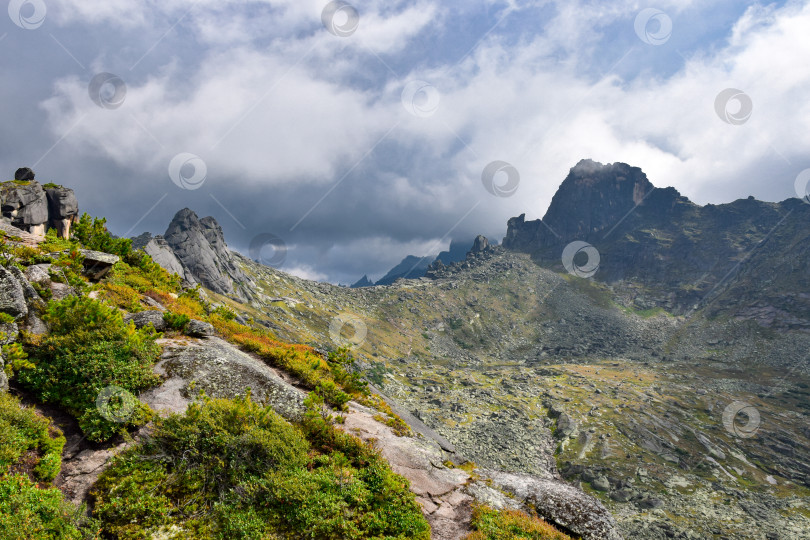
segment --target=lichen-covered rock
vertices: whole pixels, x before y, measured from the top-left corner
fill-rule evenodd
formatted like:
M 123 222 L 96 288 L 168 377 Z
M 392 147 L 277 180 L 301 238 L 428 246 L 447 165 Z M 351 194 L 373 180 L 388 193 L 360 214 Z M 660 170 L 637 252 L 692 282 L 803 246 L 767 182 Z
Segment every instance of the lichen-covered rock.
M 0 392 L 7 392 L 9 387 L 8 384 L 8 379 L 5 373 L 4 368 L 4 361 L 1 352 L 0 354 Z
M 165 348 L 161 362 L 156 367 L 156 372 L 168 378 L 162 386 L 144 393 L 140 398 L 154 408 L 182 412 L 190 401 L 197 397 L 198 391 L 204 391 L 206 395 L 215 398 L 235 398 L 241 396 L 250 388 L 253 400 L 269 406 L 289 420 L 300 420 L 305 410 L 303 404 L 304 394 L 285 381 L 264 363 L 241 351 L 219 338 L 210 338 L 202 342 L 191 345 L 175 342 Z
M 0 324 L 0 345 L 4 345 L 9 344 L 16 341 L 17 337 L 19 333 L 19 328 L 15 321 L 8 323 L 4 323 Z
M 526 474 L 491 472 L 488 475 L 495 486 L 513 494 L 518 500 L 535 509 L 540 516 L 580 536 L 585 540 L 621 540 L 622 537 L 618 530 L 618 525 L 607 509 L 598 501 L 589 495 L 559 480 L 542 479 Z
M 149 310 L 123 316 L 125 321 L 126 322 L 132 321 L 136 328 L 142 328 L 150 324 L 158 331 L 161 332 L 166 329 L 167 325 L 163 317 L 163 312 L 155 310 Z
M 10 270 L 5 267 L 0 266 L 0 312 L 5 313 L 19 320 L 25 317 L 28 313 L 28 309 L 25 299 L 25 292 L 20 282 L 17 278 Z
M 195 319 L 191 319 L 187 324 L 184 330 L 186 334 L 192 337 L 205 337 L 215 335 L 215 328 L 209 323 Z
M 83 263 L 83 273 L 94 280 L 98 280 L 105 276 L 120 259 L 118 256 L 102 252 L 83 249 L 79 251 L 84 258 Z

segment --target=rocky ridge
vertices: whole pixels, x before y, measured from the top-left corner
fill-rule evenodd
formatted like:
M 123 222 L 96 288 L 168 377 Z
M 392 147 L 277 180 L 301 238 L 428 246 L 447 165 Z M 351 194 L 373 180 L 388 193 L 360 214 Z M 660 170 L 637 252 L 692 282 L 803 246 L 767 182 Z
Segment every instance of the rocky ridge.
M 34 172 L 28 168 L 20 168 L 15 175 L 15 180 L 0 184 L 0 203 L 2 211 L 2 219 L 9 224 L 35 236 L 43 236 L 48 228 L 54 228 L 61 238 L 69 238 L 71 225 L 78 221 L 79 207 L 73 190 L 53 184 L 46 184 L 44 187 L 35 180 Z

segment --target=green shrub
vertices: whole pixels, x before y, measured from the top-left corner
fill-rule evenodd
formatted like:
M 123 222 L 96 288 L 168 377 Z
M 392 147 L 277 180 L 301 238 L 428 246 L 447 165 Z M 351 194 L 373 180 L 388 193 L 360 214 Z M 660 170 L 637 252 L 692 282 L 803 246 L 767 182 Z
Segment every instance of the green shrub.
M 6 324 L 15 322 L 16 320 L 14 317 L 6 313 L 2 312 L 0 312 L 0 324 Z
M 99 529 L 94 520 L 85 517 L 83 509 L 74 507 L 64 500 L 61 492 L 56 488 L 40 489 L 24 475 L 0 475 L 0 538 L 11 540 L 17 539 L 22 540 L 78 540 L 99 538 Z
M 52 330 L 32 352 L 35 367 L 18 372 L 18 379 L 34 392 L 41 401 L 59 403 L 78 419 L 80 426 L 90 441 L 106 441 L 122 428 L 141 425 L 149 419 L 150 412 L 147 406 L 137 402 L 132 410 L 122 418 L 107 418 L 103 409 L 97 406 L 97 400 L 103 398 L 101 391 L 112 385 L 134 394 L 159 383 L 160 379 L 151 370 L 161 351 L 155 341 L 157 335 L 152 327 L 137 329 L 131 324 L 125 324 L 119 311 L 101 302 L 84 297 L 68 297 L 61 301 L 50 303 L 43 317 Z
M 0 393 L 0 463 L 0 474 L 5 474 L 15 465 L 26 452 L 33 451 L 39 456 L 33 470 L 38 480 L 50 482 L 57 476 L 61 467 L 61 454 L 66 441 L 59 429 L 52 428 L 49 420 L 39 415 L 32 408 L 25 408 L 21 406 L 18 399 L 6 393 Z
M 18 343 L 12 343 L 2 346 L 2 351 L 5 362 L 5 373 L 10 379 L 13 375 L 13 373 L 23 369 L 29 369 L 35 366 L 28 360 L 28 356 L 21 345 Z
M 181 331 L 183 330 L 190 320 L 190 317 L 184 314 L 174 313 L 170 311 L 163 312 L 163 319 L 166 323 L 169 328 L 174 330 Z
M 106 534 L 121 538 L 144 538 L 159 529 L 177 525 L 194 538 L 327 538 L 331 539 L 390 538 L 429 538 L 429 528 L 405 480 L 393 473 L 384 460 L 356 438 L 338 432 L 323 420 L 324 440 L 328 440 L 331 448 L 309 440 L 310 430 L 289 424 L 271 409 L 255 404 L 249 396 L 235 400 L 207 399 L 191 405 L 185 414 L 156 420 L 152 437 L 115 458 L 110 468 L 103 473 L 95 487 L 96 511 Z
M 84 213 L 77 224 L 73 228 L 73 236 L 84 246 L 88 249 L 117 255 L 123 258 L 127 256 L 132 250 L 131 246 L 132 240 L 128 238 L 115 238 L 107 231 L 106 224 L 106 218 L 92 218 L 89 214 Z
M 474 531 L 466 537 L 466 540 L 517 540 L 521 539 L 534 540 L 571 540 L 571 537 L 561 532 L 543 520 L 515 510 L 495 510 L 489 507 L 481 505 L 474 507 L 471 525 Z

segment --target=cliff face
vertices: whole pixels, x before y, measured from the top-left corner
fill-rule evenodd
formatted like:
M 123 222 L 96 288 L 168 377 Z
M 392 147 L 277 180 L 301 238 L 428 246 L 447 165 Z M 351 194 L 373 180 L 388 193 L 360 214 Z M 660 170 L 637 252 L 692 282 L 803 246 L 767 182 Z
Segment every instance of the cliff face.
M 0 184 L 0 197 L 3 219 L 12 225 L 35 235 L 44 235 L 48 228 L 55 228 L 61 238 L 66 238 L 70 237 L 70 227 L 78 218 L 79 211 L 77 199 L 72 189 L 51 185 L 46 189 L 33 179 L 33 172 L 27 175 L 16 175 L 25 178 Z
M 191 285 L 198 283 L 217 293 L 237 298 L 242 301 L 247 301 L 250 297 L 248 279 L 236 265 L 232 255 L 225 242 L 222 229 L 213 217 L 199 218 L 192 210 L 185 208 L 176 213 L 163 236 L 152 236 L 147 232 L 133 240 L 133 247 L 144 249 L 155 261 L 169 271 L 174 272 L 181 276 L 186 284 Z
M 503 244 L 507 249 L 529 253 L 542 265 L 564 271 L 561 258 L 564 247 L 575 240 L 587 242 L 599 251 L 600 265 L 593 278 L 608 283 L 631 305 L 643 309 L 662 307 L 672 312 L 681 313 L 711 304 L 712 310 L 742 317 L 751 317 L 768 326 L 810 329 L 810 302 L 800 292 L 810 289 L 810 278 L 801 270 L 810 260 L 809 236 L 810 206 L 794 198 L 775 204 L 749 198 L 720 205 L 697 206 L 672 188 L 655 188 L 640 169 L 621 163 L 605 165 L 586 160 L 574 167 L 555 195 L 543 220 L 525 221 L 525 215 L 510 219 Z

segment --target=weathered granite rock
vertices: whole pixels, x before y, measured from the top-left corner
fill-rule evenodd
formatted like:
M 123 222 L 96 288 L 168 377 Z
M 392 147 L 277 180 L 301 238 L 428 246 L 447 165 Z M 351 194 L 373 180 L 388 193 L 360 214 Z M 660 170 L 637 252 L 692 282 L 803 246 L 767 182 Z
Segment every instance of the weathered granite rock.
M 487 473 L 494 486 L 514 494 L 517 499 L 535 508 L 540 516 L 561 526 L 586 540 L 618 540 L 622 539 L 615 520 L 604 506 L 591 496 L 561 481 L 542 479 L 525 474 L 498 472 Z
M 45 192 L 40 184 L 34 181 L 24 184 L 9 182 L 3 183 L 0 187 L 0 196 L 2 200 L 2 215 L 11 220 L 11 224 L 33 234 L 44 234 L 46 225 L 48 221 L 48 205 Z
M 8 379 L 5 373 L 4 368 L 5 364 L 3 359 L 2 352 L 0 352 L 0 392 L 7 392 L 9 387 L 8 383 Z
M 489 247 L 489 243 L 487 238 L 479 234 L 475 239 L 472 247 L 471 252 L 476 253 L 484 251 Z
M 64 187 L 46 189 L 46 194 L 48 206 L 49 222 L 49 226 L 56 229 L 57 233 L 60 238 L 70 238 L 70 226 L 77 221 L 79 212 L 78 203 L 73 190 Z
M 19 333 L 19 328 L 16 322 L 9 323 L 4 323 L 0 324 L 0 345 L 4 345 L 9 344 L 15 342 Z
M 0 266 L 0 311 L 18 319 L 24 318 L 28 312 L 28 308 L 25 299 L 25 291 L 16 276 L 6 267 Z
M 167 325 L 163 317 L 163 312 L 155 310 L 149 310 L 123 316 L 125 321 L 126 322 L 132 321 L 136 328 L 142 328 L 150 324 L 158 331 L 161 332 L 166 329 Z
M 221 228 L 213 218 L 209 217 L 201 219 L 190 209 L 186 208 L 176 214 L 164 235 L 165 241 L 169 245 L 184 268 L 186 278 L 191 276 L 204 286 L 220 294 L 235 296 L 242 300 L 246 299 L 245 291 L 235 285 L 249 280 L 236 265 L 230 252 L 227 248 Z
M 184 330 L 186 334 L 192 337 L 205 337 L 215 335 L 215 328 L 209 323 L 195 319 L 191 319 L 187 324 Z
M 33 181 L 35 178 L 35 174 L 33 170 L 27 167 L 23 167 L 18 169 L 15 173 L 15 180 L 20 182 L 24 182 Z
M 84 258 L 83 263 L 83 273 L 93 280 L 98 280 L 104 277 L 120 259 L 118 256 L 102 252 L 83 249 L 79 251 Z
M 150 233 L 147 232 L 133 239 L 132 247 L 136 249 L 142 249 L 159 265 L 170 273 L 178 274 L 181 278 L 185 286 L 193 286 L 197 281 L 194 276 L 187 272 L 178 258 L 163 236 L 159 235 L 153 237 Z

